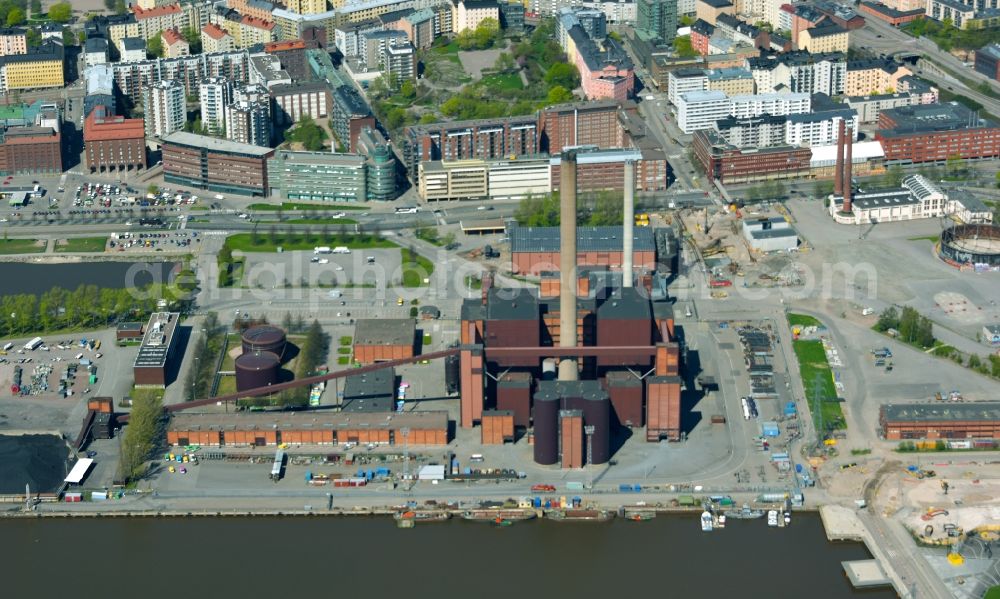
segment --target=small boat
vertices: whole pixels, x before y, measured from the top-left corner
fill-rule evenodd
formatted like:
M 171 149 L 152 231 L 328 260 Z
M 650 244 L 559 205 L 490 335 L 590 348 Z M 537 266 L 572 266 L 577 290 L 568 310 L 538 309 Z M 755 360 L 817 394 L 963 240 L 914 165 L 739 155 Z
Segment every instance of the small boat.
M 445 521 L 450 518 L 450 513 L 445 511 L 437 510 L 410 510 L 403 512 L 397 512 L 393 517 L 397 520 L 410 520 L 424 522 L 434 522 Z
M 743 519 L 745 520 L 762 518 L 766 514 L 761 510 L 753 509 L 747 504 L 743 504 L 742 508 L 738 510 L 728 510 L 726 513 L 727 518 L 732 519 Z
M 727 519 L 725 514 L 720 514 L 719 516 L 718 514 L 717 524 L 718 528 L 725 528 L 726 524 L 726 519 Z
M 545 517 L 557 521 L 576 521 L 605 522 L 610 520 L 616 515 L 612 512 L 605 510 L 567 509 L 565 510 L 555 510 L 546 512 Z
M 645 511 L 641 512 L 635 512 L 627 513 L 625 517 L 627 520 L 635 522 L 649 521 L 655 518 L 655 512 L 648 512 Z
M 497 527 L 508 527 L 513 525 L 514 523 L 513 521 L 497 517 L 494 521 L 494 525 Z
M 791 513 L 790 511 L 786 511 L 783 516 L 784 522 L 786 525 L 790 524 L 791 520 Z
M 769 510 L 767 513 L 767 522 L 768 526 L 773 527 L 778 527 L 778 512 L 775 510 Z
M 704 511 L 701 516 L 701 528 L 703 532 L 711 532 L 713 529 L 713 521 L 711 512 L 707 511 Z

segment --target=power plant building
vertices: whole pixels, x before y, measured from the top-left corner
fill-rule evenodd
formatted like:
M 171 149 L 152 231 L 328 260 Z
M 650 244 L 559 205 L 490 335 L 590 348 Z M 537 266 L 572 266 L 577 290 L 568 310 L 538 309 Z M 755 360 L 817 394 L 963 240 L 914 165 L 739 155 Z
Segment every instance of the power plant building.
M 133 369 L 135 385 L 139 387 L 165 387 L 167 383 L 168 372 L 172 369 L 176 346 L 176 331 L 180 313 L 162 312 L 152 313 L 146 326 L 145 333 L 136 358 Z
M 512 258 L 512 271 L 516 273 L 538 273 L 558 270 L 561 241 L 559 227 L 523 227 L 514 225 L 509 228 Z M 623 228 L 616 226 L 600 226 L 596 227 L 577 227 L 577 267 L 604 267 L 621 270 L 623 262 Z M 634 233 L 632 265 L 638 270 L 653 271 L 656 264 L 656 254 L 652 230 L 647 227 L 636 227 Z
M 356 323 L 353 344 L 355 362 L 366 364 L 412 357 L 414 353 L 415 337 L 416 332 L 414 320 L 410 319 L 358 319 Z

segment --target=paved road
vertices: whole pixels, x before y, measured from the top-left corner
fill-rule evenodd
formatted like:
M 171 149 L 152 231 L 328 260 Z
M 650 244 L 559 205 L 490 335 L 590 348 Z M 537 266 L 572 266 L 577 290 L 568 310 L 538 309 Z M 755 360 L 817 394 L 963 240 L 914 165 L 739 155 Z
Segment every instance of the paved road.
M 952 595 L 942 581 L 935 575 L 902 525 L 894 519 L 881 517 L 866 510 L 859 510 L 857 514 L 862 523 L 866 526 L 892 566 L 908 587 L 900 590 L 902 598 L 939 599 L 950 599 Z
M 852 31 L 851 36 L 851 47 L 890 54 L 900 52 L 911 52 L 922 55 L 958 74 L 977 83 L 988 82 L 996 91 L 1000 92 L 996 84 L 967 66 L 949 53 L 941 51 L 932 41 L 925 38 L 914 38 L 885 23 L 873 18 L 868 20 L 864 28 Z M 962 82 L 932 66 L 918 68 L 917 74 L 942 86 L 947 90 L 962 94 L 981 103 L 993 114 L 1000 114 L 1000 101 L 984 95 L 978 91 L 971 89 Z

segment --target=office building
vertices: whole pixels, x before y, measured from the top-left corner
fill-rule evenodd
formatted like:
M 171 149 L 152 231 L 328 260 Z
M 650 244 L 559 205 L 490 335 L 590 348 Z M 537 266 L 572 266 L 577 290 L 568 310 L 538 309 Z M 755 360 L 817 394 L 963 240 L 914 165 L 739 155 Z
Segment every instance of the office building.
M 365 166 L 366 174 L 366 191 L 368 200 L 387 201 L 395 199 L 399 194 L 399 188 L 397 184 L 397 164 L 395 154 L 388 142 L 378 129 L 371 127 L 363 127 L 359 133 L 357 143 L 357 152 L 366 158 Z
M 672 44 L 677 32 L 678 18 L 678 11 L 677 0 L 636 0 L 636 34 L 655 45 L 667 45 Z
M 269 196 L 295 201 L 340 202 L 367 202 L 367 182 L 365 157 L 357 154 L 341 154 L 326 152 L 297 152 L 278 150 L 267 163 Z
M 146 327 L 146 330 L 133 366 L 134 383 L 136 387 L 151 387 L 164 388 L 170 381 L 168 377 L 174 370 L 174 360 L 179 357 L 177 337 L 176 332 L 180 315 L 179 313 L 159 312 L 151 315 Z
M 668 102 L 676 106 L 678 96 L 684 93 L 706 91 L 708 82 L 708 79 L 704 69 L 694 68 L 683 68 L 670 71 L 668 75 Z
M 147 137 L 162 137 L 183 129 L 186 122 L 186 102 L 184 86 L 176 80 L 165 80 L 144 89 L 143 98 L 145 132 Z
M 812 153 L 809 148 L 786 146 L 775 146 L 763 148 L 739 148 L 729 143 L 713 130 L 702 129 L 695 132 L 692 146 L 695 158 L 700 164 L 709 178 L 724 183 L 740 183 L 785 178 L 801 178 L 809 175 Z
M 48 173 L 53 174 L 62 172 L 61 149 L 61 121 L 58 106 L 38 101 L 31 105 L 11 106 L 5 107 L 4 118 L 0 124 L 0 175 Z
M 250 196 L 265 196 L 269 190 L 267 174 L 267 160 L 275 152 L 270 148 L 234 142 L 211 137 L 182 132 L 176 132 L 163 139 L 162 152 L 164 179 L 167 183 L 174 183 L 219 192 Z
M 296 83 L 272 86 L 269 91 L 273 101 L 274 114 L 272 116 L 275 125 L 279 127 L 287 126 L 297 122 L 306 117 L 316 120 L 329 116 L 331 108 L 331 95 L 329 87 L 324 82 L 313 82 L 309 83 Z
M 538 154 L 539 150 L 538 120 L 534 115 L 506 118 L 474 120 L 411 126 L 404 129 L 402 135 L 402 155 L 409 177 L 416 178 L 418 164 L 423 161 L 438 160 L 489 159 Z

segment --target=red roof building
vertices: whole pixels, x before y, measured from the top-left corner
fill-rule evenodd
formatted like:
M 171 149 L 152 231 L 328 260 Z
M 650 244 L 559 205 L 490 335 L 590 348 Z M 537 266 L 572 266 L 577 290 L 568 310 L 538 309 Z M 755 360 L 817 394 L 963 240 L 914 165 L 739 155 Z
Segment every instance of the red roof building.
M 87 167 L 93 172 L 116 172 L 138 170 L 146 168 L 145 136 L 143 119 L 127 119 L 121 116 L 106 116 L 106 107 L 98 105 L 87 117 L 84 124 L 84 141 Z

